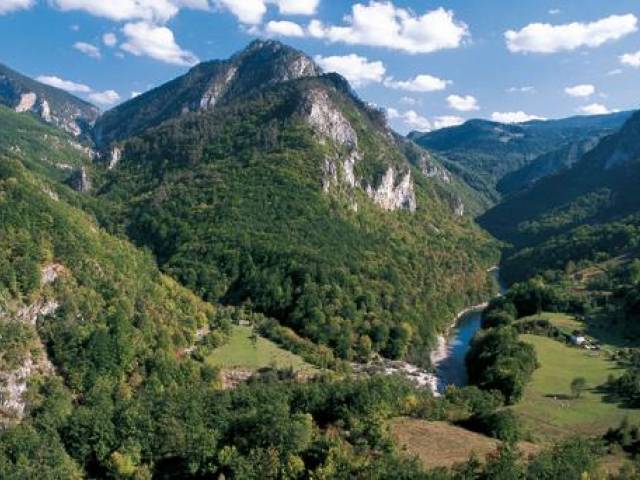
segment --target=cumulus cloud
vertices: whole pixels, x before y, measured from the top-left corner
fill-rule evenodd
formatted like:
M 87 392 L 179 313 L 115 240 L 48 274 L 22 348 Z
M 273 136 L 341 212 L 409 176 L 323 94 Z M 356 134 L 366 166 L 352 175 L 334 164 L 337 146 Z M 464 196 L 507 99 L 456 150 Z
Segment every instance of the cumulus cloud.
M 256 25 L 261 23 L 263 17 L 267 11 L 266 3 L 262 0 L 218 0 L 218 4 L 222 7 L 228 10 L 237 17 L 240 22 L 247 24 Z
M 238 18 L 241 23 L 252 25 L 257 25 L 261 24 L 264 16 L 267 12 L 267 5 L 272 4 L 277 6 L 280 13 L 284 15 L 311 15 L 315 13 L 320 0 L 215 0 L 218 7 L 229 11 Z
M 565 93 L 570 96 L 575 97 L 589 97 L 595 93 L 595 87 L 590 84 L 581 84 L 570 87 L 565 88 Z
M 579 108 L 578 111 L 585 114 L 590 115 L 601 115 L 611 113 L 611 111 L 604 105 L 598 103 L 594 103 Z
M 107 18 L 115 21 L 136 20 L 143 20 L 161 22 L 165 22 L 177 14 L 181 3 L 168 0 L 50 0 L 54 6 L 63 11 L 71 11 L 76 10 L 83 11 L 92 15 Z
M 476 98 L 470 95 L 462 96 L 453 94 L 448 96 L 446 100 L 450 108 L 460 111 L 465 112 L 479 110 Z
M 321 0 L 272 0 L 272 3 L 277 4 L 280 13 L 284 15 L 314 15 Z
M 287 21 L 271 21 L 266 24 L 265 31 L 268 35 L 275 35 L 291 37 L 303 37 L 305 33 L 302 27 L 295 22 Z
M 42 75 L 35 78 L 40 82 L 69 92 L 76 93 L 88 93 L 92 91 L 90 87 L 84 84 L 78 83 L 60 78 L 60 77 L 48 75 Z
M 122 49 L 136 56 L 147 56 L 171 64 L 185 66 L 191 66 L 198 62 L 198 58 L 191 52 L 187 50 L 183 50 L 175 41 L 173 33 L 169 28 L 162 26 L 158 26 L 145 22 L 139 22 L 137 23 L 129 23 L 124 26 L 123 30 L 126 40 L 121 46 Z
M 0 0 L 0 15 L 19 10 L 29 9 L 35 4 L 35 0 Z
M 492 112 L 491 119 L 496 122 L 505 123 L 521 123 L 533 120 L 544 120 L 546 118 L 535 115 L 528 114 L 522 111 L 517 111 L 513 112 Z
M 403 124 L 411 129 L 421 131 L 429 131 L 433 128 L 431 122 L 425 117 L 412 110 L 401 112 L 393 108 L 389 108 L 387 111 L 387 117 L 391 120 L 401 120 Z
M 449 115 L 439 116 L 434 118 L 433 125 L 433 129 L 437 130 L 438 129 L 446 128 L 460 125 L 464 123 L 465 119 L 461 117 L 457 116 Z
M 140 91 L 131 91 L 130 96 L 130 98 L 134 98 L 142 94 L 141 93 Z
M 102 36 L 102 40 L 105 46 L 111 47 L 115 46 L 117 42 L 117 38 L 115 34 L 113 33 L 106 33 Z
M 112 90 L 107 90 L 102 92 L 94 92 L 88 95 L 88 98 L 94 102 L 106 106 L 111 105 L 119 101 L 120 97 L 116 91 Z
M 84 42 L 76 42 L 73 46 L 73 48 L 93 58 L 101 58 L 101 53 L 98 47 L 94 45 Z
M 404 81 L 397 81 L 390 78 L 384 81 L 385 86 L 395 89 L 413 92 L 431 92 L 444 90 L 451 83 L 450 81 L 441 79 L 427 74 L 420 74 L 412 79 Z
M 581 47 L 597 47 L 607 42 L 617 40 L 636 31 L 638 21 L 636 16 L 632 14 L 614 15 L 589 23 L 581 23 L 577 22 L 559 25 L 554 25 L 547 23 L 532 23 L 518 31 L 512 30 L 505 32 L 505 37 L 509 51 L 516 53 L 521 52 L 550 53 L 574 50 Z
M 640 51 L 633 53 L 629 53 L 622 55 L 619 57 L 621 64 L 633 67 L 634 68 L 640 68 Z
M 390 1 L 371 1 L 367 5 L 358 3 L 352 6 L 351 14 L 345 17 L 345 24 L 340 26 L 326 25 L 315 19 L 309 24 L 308 33 L 313 37 L 325 39 L 331 42 L 340 42 L 348 44 L 384 47 L 414 54 L 419 53 L 427 53 L 459 47 L 469 34 L 467 25 L 455 19 L 453 11 L 440 8 L 418 15 L 409 10 L 397 7 Z
M 326 57 L 320 56 L 315 57 L 316 62 L 320 65 L 322 69 L 328 72 L 336 72 L 342 75 L 351 83 L 355 86 L 362 86 L 371 83 L 378 83 L 382 81 L 387 70 L 381 61 L 369 61 L 367 58 L 354 54 L 342 56 L 330 56 Z

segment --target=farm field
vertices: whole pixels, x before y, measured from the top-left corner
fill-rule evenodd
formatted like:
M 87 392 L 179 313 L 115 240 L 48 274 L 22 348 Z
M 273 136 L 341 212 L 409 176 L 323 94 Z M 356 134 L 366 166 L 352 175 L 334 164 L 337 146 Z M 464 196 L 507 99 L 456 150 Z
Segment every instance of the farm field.
M 521 338 L 535 347 L 540 365 L 533 375 L 531 382 L 526 388 L 523 399 L 513 408 L 520 416 L 535 440 L 545 442 L 577 434 L 591 435 L 604 433 L 609 427 L 616 426 L 626 415 L 631 421 L 640 422 L 640 411 L 636 410 L 621 408 L 616 404 L 606 402 L 603 394 L 596 391 L 596 387 L 605 383 L 609 375 L 619 375 L 622 371 L 601 352 L 591 352 L 566 345 L 550 338 L 532 335 L 522 335 Z M 587 382 L 587 389 L 578 400 L 571 397 L 570 382 L 577 377 L 584 377 Z
M 439 421 L 433 422 L 411 418 L 395 418 L 391 423 L 391 432 L 398 445 L 409 454 L 417 456 L 426 468 L 448 467 L 467 461 L 473 454 L 482 461 L 487 455 L 496 451 L 501 442 L 497 440 L 448 423 Z M 525 457 L 537 451 L 537 446 L 527 442 L 521 442 L 520 448 Z
M 206 362 L 211 365 L 223 368 L 242 368 L 257 369 L 274 365 L 279 368 L 291 368 L 295 371 L 310 371 L 315 368 L 304 361 L 301 357 L 281 348 L 273 342 L 262 337 L 258 337 L 255 343 L 251 339 L 251 328 L 243 326 L 234 326 L 228 342 L 224 345 L 216 349 L 206 358 Z

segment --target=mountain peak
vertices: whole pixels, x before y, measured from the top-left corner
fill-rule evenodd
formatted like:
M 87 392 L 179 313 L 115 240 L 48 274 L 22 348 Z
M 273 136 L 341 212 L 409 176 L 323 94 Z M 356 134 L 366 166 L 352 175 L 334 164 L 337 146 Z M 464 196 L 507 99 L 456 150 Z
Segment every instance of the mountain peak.
M 95 134 L 96 143 L 103 146 L 139 133 L 147 128 L 155 126 L 169 119 L 177 117 L 185 113 L 203 110 L 214 110 L 217 106 L 247 93 L 295 79 L 318 76 L 323 72 L 312 59 L 302 52 L 277 41 L 269 40 L 255 40 L 244 49 L 226 60 L 213 60 L 196 65 L 184 75 L 118 106 L 103 115 L 96 125 Z

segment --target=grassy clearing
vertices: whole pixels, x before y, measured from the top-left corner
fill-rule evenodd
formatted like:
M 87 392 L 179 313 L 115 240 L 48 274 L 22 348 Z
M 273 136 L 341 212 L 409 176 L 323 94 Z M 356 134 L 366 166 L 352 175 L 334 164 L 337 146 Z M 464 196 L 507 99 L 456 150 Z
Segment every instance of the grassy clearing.
M 562 313 L 541 312 L 542 313 L 523 318 L 517 321 L 522 322 L 533 320 L 543 319 L 548 321 L 558 328 L 564 333 L 570 334 L 575 330 L 582 330 L 585 328 L 585 324 L 571 315 Z
M 467 461 L 474 454 L 480 459 L 484 459 L 489 454 L 495 452 L 500 444 L 498 440 L 452 425 L 446 422 L 430 422 L 423 420 L 402 417 L 394 419 L 390 425 L 392 434 L 399 446 L 409 454 L 418 457 L 426 468 L 447 467 Z M 520 447 L 525 456 L 537 452 L 537 447 L 529 443 L 522 442 Z
M 214 350 L 206 359 L 207 364 L 224 368 L 244 368 L 257 369 L 274 365 L 279 368 L 291 368 L 295 371 L 312 371 L 314 367 L 305 362 L 301 357 L 281 348 L 269 340 L 259 337 L 255 343 L 251 340 L 251 328 L 242 326 L 234 326 L 228 342 L 224 345 Z
M 604 395 L 595 391 L 596 386 L 604 384 L 610 374 L 619 375 L 621 372 L 614 362 L 607 360 L 604 353 L 591 352 L 566 345 L 550 338 L 531 335 L 522 335 L 522 339 L 535 346 L 541 368 L 536 370 L 521 402 L 513 408 L 521 417 L 525 425 L 537 440 L 546 441 L 566 437 L 577 434 L 603 434 L 608 427 L 616 426 L 626 415 L 634 422 L 640 421 L 640 411 L 621 408 L 617 404 L 604 402 Z M 571 398 L 570 382 L 579 375 L 587 380 L 588 388 L 579 399 Z

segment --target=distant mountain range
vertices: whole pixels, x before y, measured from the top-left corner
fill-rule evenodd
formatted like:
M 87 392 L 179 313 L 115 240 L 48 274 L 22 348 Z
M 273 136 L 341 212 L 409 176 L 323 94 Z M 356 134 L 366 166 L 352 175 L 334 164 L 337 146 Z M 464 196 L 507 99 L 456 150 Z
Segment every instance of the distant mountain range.
M 459 126 L 447 128 L 427 133 L 412 132 L 409 136 L 415 142 L 428 149 L 439 153 L 448 160 L 446 164 L 448 168 L 458 174 L 483 197 L 488 205 L 497 203 L 502 196 L 522 189 L 539 179 L 544 174 L 550 174 L 571 164 L 576 159 L 576 153 L 604 136 L 617 130 L 631 116 L 631 111 L 605 115 L 573 117 L 559 120 L 535 121 L 518 124 L 504 124 L 483 120 L 471 120 Z
M 562 267 L 562 263 L 570 259 L 580 259 L 586 250 L 591 256 L 598 252 L 617 251 L 636 248 L 626 240 L 625 225 L 635 225 L 638 221 L 634 216 L 640 213 L 640 111 L 628 119 L 619 131 L 604 138 L 569 168 L 541 179 L 529 189 L 509 197 L 479 218 L 480 223 L 499 238 L 513 244 L 520 256 L 507 261 L 514 269 L 543 258 L 542 249 L 555 256 L 554 262 L 541 263 L 540 268 Z M 588 233 L 591 243 L 598 242 L 599 246 L 585 244 L 581 250 L 575 241 Z M 560 246 L 566 242 L 566 251 L 562 254 Z M 516 277 L 521 277 L 524 273 L 520 270 Z M 526 261 L 521 257 L 526 254 Z
M 6 66 L 0 64 L 0 103 L 19 112 L 31 112 L 46 122 L 63 129 L 77 137 L 92 130 L 93 126 L 99 115 L 99 110 L 95 106 L 72 95 L 63 90 L 43 84 L 12 70 Z

